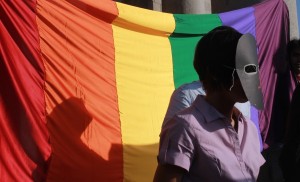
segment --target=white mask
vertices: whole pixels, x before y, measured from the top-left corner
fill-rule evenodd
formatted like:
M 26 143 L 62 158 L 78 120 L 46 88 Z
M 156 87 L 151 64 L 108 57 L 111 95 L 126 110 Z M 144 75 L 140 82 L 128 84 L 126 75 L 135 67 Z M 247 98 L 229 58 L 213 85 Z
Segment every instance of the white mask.
M 248 99 L 252 105 L 258 109 L 263 109 L 263 97 L 260 85 L 257 53 L 256 42 L 254 38 L 251 34 L 244 34 L 239 40 L 237 47 L 236 54 L 236 67 L 234 71 L 236 70 L 240 80 L 245 93 Z

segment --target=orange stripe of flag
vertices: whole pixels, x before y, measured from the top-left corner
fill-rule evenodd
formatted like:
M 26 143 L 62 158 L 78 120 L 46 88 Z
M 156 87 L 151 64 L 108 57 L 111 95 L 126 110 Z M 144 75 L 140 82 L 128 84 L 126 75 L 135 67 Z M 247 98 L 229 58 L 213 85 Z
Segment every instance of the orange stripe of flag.
M 48 174 L 48 181 L 123 181 L 123 162 L 119 113 L 116 87 L 114 55 L 114 44 L 111 23 L 118 13 L 115 3 L 111 1 L 99 2 L 95 0 L 77 1 L 54 1 L 38 0 L 38 25 L 40 36 L 40 45 L 46 71 L 46 86 L 45 91 L 47 119 L 47 126 L 49 130 L 52 149 L 52 158 Z

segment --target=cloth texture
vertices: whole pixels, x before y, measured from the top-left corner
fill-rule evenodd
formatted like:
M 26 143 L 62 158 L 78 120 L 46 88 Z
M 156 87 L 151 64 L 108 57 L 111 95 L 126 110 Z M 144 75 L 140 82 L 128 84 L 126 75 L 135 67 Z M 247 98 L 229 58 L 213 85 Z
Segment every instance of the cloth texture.
M 160 135 L 160 142 L 158 160 L 159 164 L 169 164 L 179 166 L 187 171 L 183 178 L 185 181 L 256 181 L 260 167 L 265 161 L 260 152 L 260 148 L 258 135 L 255 126 L 252 121 L 246 118 L 236 109 L 234 113 L 238 120 L 238 133 L 234 130 L 227 118 L 206 102 L 203 96 L 198 96 L 192 106 L 176 114 L 172 119 L 166 122 Z
M 194 82 L 184 84 L 178 88 L 172 93 L 167 111 L 162 125 L 163 125 L 169 120 L 178 112 L 188 107 L 190 107 L 198 95 L 205 95 L 205 91 L 201 82 L 199 81 L 192 81 Z M 251 115 L 251 106 L 249 101 L 245 103 L 236 103 L 235 106 L 238 110 L 242 112 L 245 117 L 251 118 L 250 113 Z M 260 132 L 259 125 L 257 121 L 253 121 L 257 129 L 257 131 L 259 135 L 260 148 L 263 149 L 262 140 Z
M 106 181 L 120 182 L 127 181 L 152 181 L 157 163 L 156 159 L 161 126 L 173 91 L 181 85 L 199 79 L 192 65 L 195 46 L 202 36 L 217 26 L 224 25 L 230 26 L 243 33 L 252 33 L 257 42 L 261 81 L 265 104 L 265 111 L 259 112 L 251 108 L 251 120 L 259 124 L 265 148 L 281 138 L 282 122 L 285 117 L 294 86 L 290 85 L 290 77 L 286 75 L 284 54 L 286 42 L 289 38 L 288 17 L 288 10 L 283 0 L 267 0 L 254 6 L 219 14 L 170 14 L 135 7 L 111 0 L 72 0 L 63 1 L 35 0 L 2 0 L 0 8 L 1 21 L 0 93 L 0 181 L 15 181 L 30 182 L 34 181 L 61 182 L 70 181 L 75 182 L 87 181 L 91 182 Z

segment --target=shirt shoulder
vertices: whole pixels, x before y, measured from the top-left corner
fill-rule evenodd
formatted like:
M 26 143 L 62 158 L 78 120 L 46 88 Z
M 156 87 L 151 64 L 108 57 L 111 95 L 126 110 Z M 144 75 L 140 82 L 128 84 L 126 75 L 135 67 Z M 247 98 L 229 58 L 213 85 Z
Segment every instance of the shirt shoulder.
M 199 95 L 205 95 L 205 92 L 202 83 L 199 81 L 195 81 L 193 82 L 184 84 L 177 89 L 176 88 L 175 95 L 177 95 L 182 97 L 186 97 L 188 98 L 192 101 L 194 101 L 198 94 Z
M 158 158 L 158 162 L 161 164 L 169 164 L 177 166 L 189 171 L 191 165 L 195 154 L 195 142 L 196 138 L 194 130 L 191 126 L 192 124 L 190 119 L 184 118 L 189 115 L 180 115 L 176 114 L 175 116 L 163 125 L 162 130 L 160 136 L 160 142 Z

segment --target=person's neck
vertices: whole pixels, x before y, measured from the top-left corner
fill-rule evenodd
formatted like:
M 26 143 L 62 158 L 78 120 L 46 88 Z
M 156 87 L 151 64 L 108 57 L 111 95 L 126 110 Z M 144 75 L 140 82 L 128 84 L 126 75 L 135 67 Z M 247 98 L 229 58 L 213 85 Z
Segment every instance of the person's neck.
M 228 98 L 228 94 L 226 97 L 226 93 L 219 93 L 213 92 L 215 93 L 208 94 L 205 96 L 205 100 L 214 107 L 215 107 L 217 111 L 218 111 L 222 114 L 227 118 L 230 125 L 234 128 L 237 133 L 238 131 L 238 123 L 237 119 L 234 115 L 234 106 L 235 102 L 233 100 L 229 99 Z
M 230 123 L 234 118 L 233 117 L 233 110 L 235 102 L 229 99 L 227 99 L 228 97 L 229 96 L 225 96 L 225 93 L 220 93 L 214 92 L 209 94 L 208 93 L 205 97 L 205 100 L 214 107 L 222 114 L 229 119 Z

